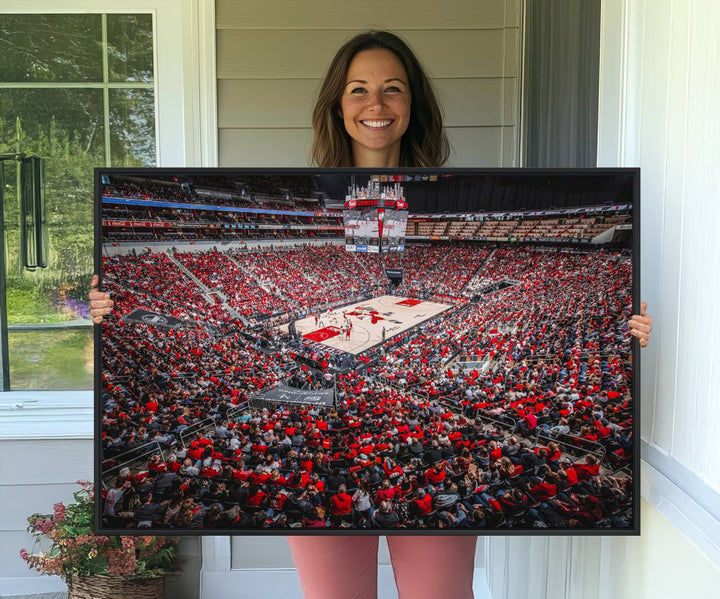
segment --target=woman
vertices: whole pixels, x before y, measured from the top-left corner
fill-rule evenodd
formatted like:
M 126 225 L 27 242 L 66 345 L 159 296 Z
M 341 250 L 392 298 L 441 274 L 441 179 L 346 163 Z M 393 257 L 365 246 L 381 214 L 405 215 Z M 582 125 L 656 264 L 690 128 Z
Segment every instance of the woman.
M 442 115 L 429 79 L 409 47 L 392 33 L 380 31 L 357 35 L 340 48 L 330 65 L 313 111 L 312 120 L 314 131 L 312 151 L 313 162 L 322 167 L 395 167 L 400 166 L 427 167 L 443 165 L 449 155 L 449 145 L 442 128 Z
M 370 488 L 366 479 L 361 479 L 357 489 L 352 496 L 353 516 L 353 525 L 358 529 L 361 525 L 368 526 L 371 522 L 374 511 Z
M 331 63 L 322 85 L 312 116 L 314 135 L 312 150 L 313 163 L 321 167 L 438 167 L 445 163 L 449 155 L 449 145 L 442 128 L 442 115 L 429 79 L 409 47 L 392 33 L 379 31 L 357 35 L 340 48 Z M 311 599 L 344 596 L 364 599 L 376 597 L 378 536 L 340 536 L 316 537 L 294 536 L 289 541 L 305 597 Z M 464 599 L 473 598 L 472 585 L 476 536 L 416 537 L 391 536 L 388 542 L 400 598 L 430 599 L 443 596 Z M 94 290 L 90 292 L 92 322 L 98 323 L 112 310 L 113 302 L 107 294 Z M 633 334 L 646 346 L 652 321 L 643 302 L 640 316 L 634 316 L 629 323 Z M 98 286 L 95 276 L 92 287 Z

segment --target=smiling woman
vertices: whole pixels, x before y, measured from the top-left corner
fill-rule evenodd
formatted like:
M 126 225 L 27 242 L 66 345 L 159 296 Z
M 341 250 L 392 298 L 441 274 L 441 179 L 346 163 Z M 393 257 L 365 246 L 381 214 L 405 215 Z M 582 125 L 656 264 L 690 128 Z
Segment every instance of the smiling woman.
M 400 60 L 389 49 L 364 50 L 357 54 L 350 64 L 347 75 L 347 82 L 341 100 L 341 113 L 346 131 L 352 139 L 351 146 L 356 162 L 366 163 L 371 166 L 385 167 L 399 163 L 401 143 L 401 138 L 408 128 L 411 104 L 411 94 L 407 79 L 407 74 Z
M 442 114 L 432 85 L 425 71 L 407 44 L 394 34 L 384 31 L 371 31 L 354 37 L 339 49 L 329 67 L 314 107 L 312 120 L 314 131 L 312 151 L 313 162 L 321 167 L 374 166 L 395 166 L 436 167 L 445 163 L 449 155 L 449 145 L 443 129 Z

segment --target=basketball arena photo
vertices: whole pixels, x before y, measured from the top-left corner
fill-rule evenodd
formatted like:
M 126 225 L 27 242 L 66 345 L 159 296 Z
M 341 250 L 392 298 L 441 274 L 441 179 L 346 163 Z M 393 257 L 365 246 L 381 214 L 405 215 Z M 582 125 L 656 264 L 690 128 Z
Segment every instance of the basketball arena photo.
M 203 169 L 102 169 L 96 172 L 98 255 L 102 289 L 111 294 L 115 308 L 98 329 L 96 391 L 99 525 L 102 532 L 302 534 L 411 534 L 601 531 L 622 534 L 637 530 L 633 377 L 633 342 L 627 324 L 633 309 L 633 237 L 638 175 L 636 171 L 396 171 L 392 173 Z

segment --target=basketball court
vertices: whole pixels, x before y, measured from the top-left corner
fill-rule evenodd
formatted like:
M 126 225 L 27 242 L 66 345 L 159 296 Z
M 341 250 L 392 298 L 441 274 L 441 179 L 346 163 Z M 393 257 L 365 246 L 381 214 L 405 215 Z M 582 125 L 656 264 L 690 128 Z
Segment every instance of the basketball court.
M 304 341 L 309 341 L 355 355 L 359 354 L 383 341 L 383 332 L 386 341 L 451 309 L 451 305 L 390 295 L 386 295 L 350 305 L 317 315 L 310 316 L 295 322 L 297 333 L 302 336 Z M 344 330 L 349 322 L 352 326 L 349 337 Z M 278 327 L 283 332 L 288 333 L 288 324 Z

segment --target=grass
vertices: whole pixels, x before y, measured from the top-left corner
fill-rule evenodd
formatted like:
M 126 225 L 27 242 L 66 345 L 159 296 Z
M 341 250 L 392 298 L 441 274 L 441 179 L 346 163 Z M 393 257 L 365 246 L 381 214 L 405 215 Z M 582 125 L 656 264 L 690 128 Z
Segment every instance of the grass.
M 9 333 L 10 381 L 13 390 L 80 390 L 93 388 L 93 328 L 85 329 L 55 330 Z
M 54 309 L 49 297 L 40 293 L 38 289 L 32 289 L 13 287 L 9 286 L 7 290 L 8 325 L 33 323 L 34 324 L 59 323 L 68 320 L 68 317 Z

